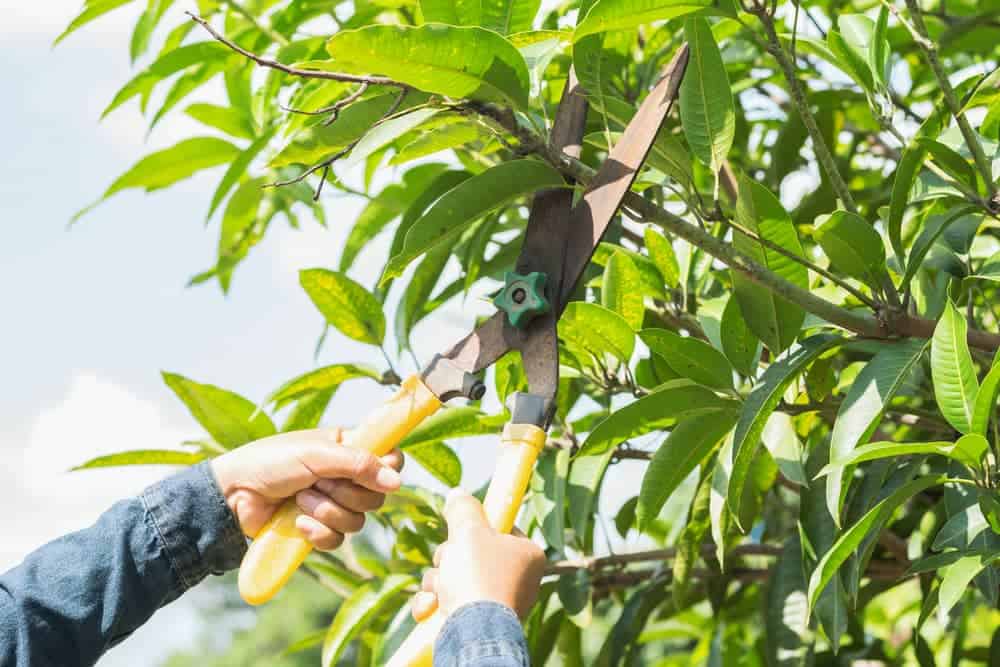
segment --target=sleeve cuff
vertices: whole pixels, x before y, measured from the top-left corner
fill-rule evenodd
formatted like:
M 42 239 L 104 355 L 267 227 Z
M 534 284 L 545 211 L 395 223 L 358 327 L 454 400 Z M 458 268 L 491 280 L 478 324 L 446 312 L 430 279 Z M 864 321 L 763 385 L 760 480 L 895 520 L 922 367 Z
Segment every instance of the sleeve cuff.
M 504 605 L 489 601 L 481 601 L 464 605 L 450 615 L 436 642 L 434 651 L 436 667 L 440 665 L 471 667 L 478 665 L 516 665 L 520 667 L 530 667 L 530 663 L 523 630 L 518 618 L 512 610 Z M 450 656 L 452 660 L 438 662 L 438 657 Z
M 206 461 L 186 469 L 151 486 L 142 493 L 141 500 L 169 559 L 171 566 L 185 590 L 192 587 L 210 574 L 219 574 L 238 567 L 248 545 L 235 517 L 229 508 L 210 468 L 210 464 Z

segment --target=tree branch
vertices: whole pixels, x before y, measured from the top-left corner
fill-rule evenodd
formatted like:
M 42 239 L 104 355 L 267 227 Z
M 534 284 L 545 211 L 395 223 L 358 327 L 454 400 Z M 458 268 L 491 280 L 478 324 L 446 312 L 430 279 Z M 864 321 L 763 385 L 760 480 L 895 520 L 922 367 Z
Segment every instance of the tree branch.
M 235 52 L 251 60 L 259 65 L 280 71 L 296 77 L 331 80 L 372 85 L 380 85 L 408 89 L 408 85 L 402 83 L 386 77 L 376 76 L 363 76 L 319 70 L 308 70 L 292 67 L 271 59 L 250 52 L 236 44 L 215 30 L 205 19 L 190 12 L 185 12 L 192 20 L 199 24 L 217 40 Z
M 271 28 L 260 23 L 255 16 L 244 7 L 233 0 L 223 0 L 223 3 L 253 25 L 255 29 L 262 33 L 281 46 L 285 46 L 289 44 L 289 40 L 285 37 Z

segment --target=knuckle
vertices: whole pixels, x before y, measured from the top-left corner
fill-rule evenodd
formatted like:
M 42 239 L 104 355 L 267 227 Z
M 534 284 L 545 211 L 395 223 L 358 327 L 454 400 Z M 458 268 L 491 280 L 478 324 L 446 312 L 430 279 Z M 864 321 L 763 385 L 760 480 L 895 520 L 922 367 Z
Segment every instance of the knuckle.
M 367 479 L 374 476 L 379 464 L 376 458 L 371 454 L 367 452 L 357 452 L 354 458 L 351 471 L 353 479 Z

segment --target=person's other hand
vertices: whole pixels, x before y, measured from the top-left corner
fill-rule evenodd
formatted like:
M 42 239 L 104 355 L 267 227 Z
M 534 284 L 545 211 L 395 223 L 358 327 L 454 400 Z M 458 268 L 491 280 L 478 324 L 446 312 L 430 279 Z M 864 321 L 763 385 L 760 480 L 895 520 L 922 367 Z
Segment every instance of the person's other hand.
M 397 490 L 401 484 L 399 472 L 403 464 L 403 456 L 397 449 L 380 459 L 369 453 L 341 445 L 343 430 L 335 428 L 296 431 L 265 438 L 230 451 L 212 461 L 212 469 L 227 502 L 247 537 L 254 537 L 283 502 L 293 496 L 303 514 L 297 518 L 296 526 L 317 549 L 331 550 L 343 543 L 345 534 L 359 531 L 365 523 L 364 512 L 378 509 L 384 501 L 385 494 Z
M 541 548 L 522 534 L 500 534 L 489 525 L 480 502 L 466 492 L 456 489 L 449 495 L 444 512 L 448 527 L 448 540 L 439 546 L 434 555 L 434 568 L 425 573 L 422 584 L 422 591 L 415 596 L 411 609 L 415 620 L 424 620 L 439 607 L 446 616 L 467 604 L 480 601 L 493 601 L 507 606 L 523 619 L 529 612 L 536 599 L 546 563 L 545 555 Z

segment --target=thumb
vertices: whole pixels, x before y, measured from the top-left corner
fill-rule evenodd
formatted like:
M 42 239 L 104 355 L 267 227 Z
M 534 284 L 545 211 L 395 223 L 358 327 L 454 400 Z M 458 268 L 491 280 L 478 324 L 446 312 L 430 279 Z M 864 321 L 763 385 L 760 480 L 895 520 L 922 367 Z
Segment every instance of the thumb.
M 316 478 L 347 479 L 361 486 L 380 493 L 395 492 L 401 485 L 401 475 L 394 469 L 384 464 L 371 453 L 348 447 L 334 447 L 312 446 L 306 448 L 300 455 L 300 460 L 312 473 Z
M 447 522 L 450 535 L 458 531 L 479 527 L 488 527 L 488 522 L 481 503 L 464 489 L 458 487 L 451 490 L 447 498 L 444 510 L 444 515 Z

